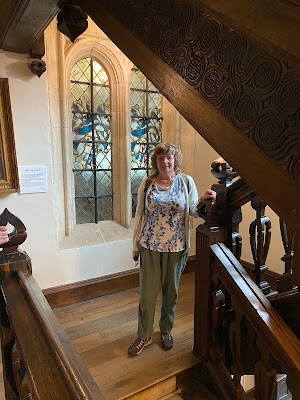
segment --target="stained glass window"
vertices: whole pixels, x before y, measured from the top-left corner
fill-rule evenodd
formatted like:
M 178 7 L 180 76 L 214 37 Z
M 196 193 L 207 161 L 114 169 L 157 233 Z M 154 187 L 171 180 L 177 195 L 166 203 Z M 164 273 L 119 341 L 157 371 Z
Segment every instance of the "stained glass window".
M 162 114 L 162 96 L 152 83 L 144 76 L 142 72 L 138 70 L 133 75 L 131 83 L 131 182 L 132 204 L 132 215 L 135 215 L 137 200 L 137 192 L 141 182 L 145 177 L 149 175 L 151 169 L 150 162 L 151 153 L 157 144 L 161 142 Z
M 110 111 L 110 87 L 107 73 L 99 63 L 91 58 L 84 58 L 76 63 L 71 72 L 72 131 L 73 137 L 73 170 L 75 189 L 76 223 L 78 224 L 108 220 L 112 220 L 113 212 L 112 172 L 111 161 L 111 135 L 110 122 L 111 118 Z

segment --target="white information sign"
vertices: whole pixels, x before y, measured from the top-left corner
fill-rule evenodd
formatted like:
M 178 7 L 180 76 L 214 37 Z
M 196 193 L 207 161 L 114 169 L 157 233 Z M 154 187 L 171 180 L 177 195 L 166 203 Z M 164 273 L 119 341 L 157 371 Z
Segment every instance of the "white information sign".
M 47 184 L 47 171 L 46 166 L 29 166 L 27 167 L 19 166 L 20 192 L 21 194 L 30 193 L 34 193 L 47 192 L 48 189 Z

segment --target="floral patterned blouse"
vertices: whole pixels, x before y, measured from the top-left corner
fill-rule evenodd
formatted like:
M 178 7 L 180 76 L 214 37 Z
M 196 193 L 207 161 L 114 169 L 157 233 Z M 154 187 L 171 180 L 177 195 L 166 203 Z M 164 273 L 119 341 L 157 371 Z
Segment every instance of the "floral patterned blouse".
M 185 215 L 186 201 L 182 182 L 178 174 L 170 187 L 166 188 L 161 187 L 153 181 L 149 189 L 146 200 L 146 205 L 148 212 L 147 218 L 141 235 L 140 245 L 149 249 L 161 252 L 178 252 L 184 250 L 186 241 L 185 234 Z

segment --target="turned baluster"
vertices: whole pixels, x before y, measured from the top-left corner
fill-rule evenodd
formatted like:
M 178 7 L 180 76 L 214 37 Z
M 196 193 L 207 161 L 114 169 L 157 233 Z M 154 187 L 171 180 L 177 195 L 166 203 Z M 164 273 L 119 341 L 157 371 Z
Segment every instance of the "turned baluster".
M 255 270 L 254 272 L 255 276 L 255 281 L 265 295 L 270 294 L 270 286 L 268 282 L 264 281 L 264 272 L 268 269 L 265 264 L 270 244 L 271 232 L 271 223 L 269 219 L 265 215 L 265 211 L 266 203 L 257 195 L 251 198 L 251 204 L 252 208 L 256 211 L 256 218 L 250 225 L 249 231 L 250 237 L 250 242 L 252 254 L 254 260 Z
M 276 374 L 277 376 L 276 366 L 275 362 L 272 356 L 266 347 L 263 337 L 258 336 L 256 344 L 258 349 L 260 353 L 260 359 L 255 365 L 254 374 L 255 372 L 255 400 L 272 400 L 277 398 L 276 394 L 277 392 L 277 383 Z
M 37 397 L 35 395 L 34 397 L 32 386 L 28 375 L 25 371 L 23 379 L 21 383 L 20 392 L 20 398 L 25 400 L 33 400 Z
M 210 360 L 214 366 L 216 362 L 217 363 L 222 363 L 224 359 L 223 349 L 224 345 L 223 336 L 223 324 L 225 308 L 225 296 L 223 292 L 219 286 L 219 281 L 217 275 L 213 272 L 212 279 L 213 284 L 212 291 L 212 320 L 211 333 L 212 341 L 209 353 Z
M 242 349 L 241 326 L 243 315 L 238 304 L 232 298 L 231 302 L 235 315 L 234 321 L 230 324 L 229 331 L 229 341 L 231 353 L 232 360 L 232 364 L 231 369 L 233 376 L 233 381 L 237 391 L 237 398 L 243 398 L 244 394 L 244 391 L 240 383 L 241 378 L 244 374 L 242 363 L 241 353 Z
M 212 298 L 212 313 L 211 336 L 211 344 L 209 352 L 209 357 L 208 366 L 214 377 L 223 396 L 224 400 L 244 400 L 245 394 L 240 382 L 242 368 L 241 367 L 240 347 L 241 337 L 239 332 L 242 315 L 237 315 L 236 324 L 231 328 L 233 316 L 231 304 L 231 299 L 229 295 L 219 279 L 217 274 L 213 271 L 212 276 L 212 290 L 211 294 Z M 231 332 L 231 348 L 228 347 L 228 336 Z M 232 365 L 232 359 L 234 359 L 234 363 Z M 235 376 L 232 378 L 232 373 Z
M 17 344 L 15 343 L 12 349 L 12 363 L 14 380 L 16 385 L 18 389 L 18 391 L 20 391 L 21 385 L 24 375 L 24 367 L 22 361 L 20 357 L 20 353 Z
M 294 237 L 292 232 L 282 220 L 279 220 L 280 224 L 280 228 L 285 254 L 281 259 L 285 264 L 285 272 L 280 278 L 277 283 L 277 291 L 280 293 L 288 291 L 293 289 L 292 278 L 292 264 L 294 252 Z

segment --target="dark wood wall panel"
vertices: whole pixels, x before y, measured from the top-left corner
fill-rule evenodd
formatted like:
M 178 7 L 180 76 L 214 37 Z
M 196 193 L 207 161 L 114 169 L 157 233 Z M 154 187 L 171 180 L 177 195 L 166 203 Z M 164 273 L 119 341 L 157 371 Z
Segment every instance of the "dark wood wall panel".
M 202 11 L 186 0 L 151 1 L 143 0 L 120 1 L 114 0 L 102 0 L 100 3 L 132 32 L 134 36 L 144 43 L 185 80 L 244 136 L 251 141 L 282 168 L 293 181 L 300 179 L 300 71 L 278 58 L 271 55 L 261 47 L 249 39 L 242 33 L 227 26 L 220 20 Z

